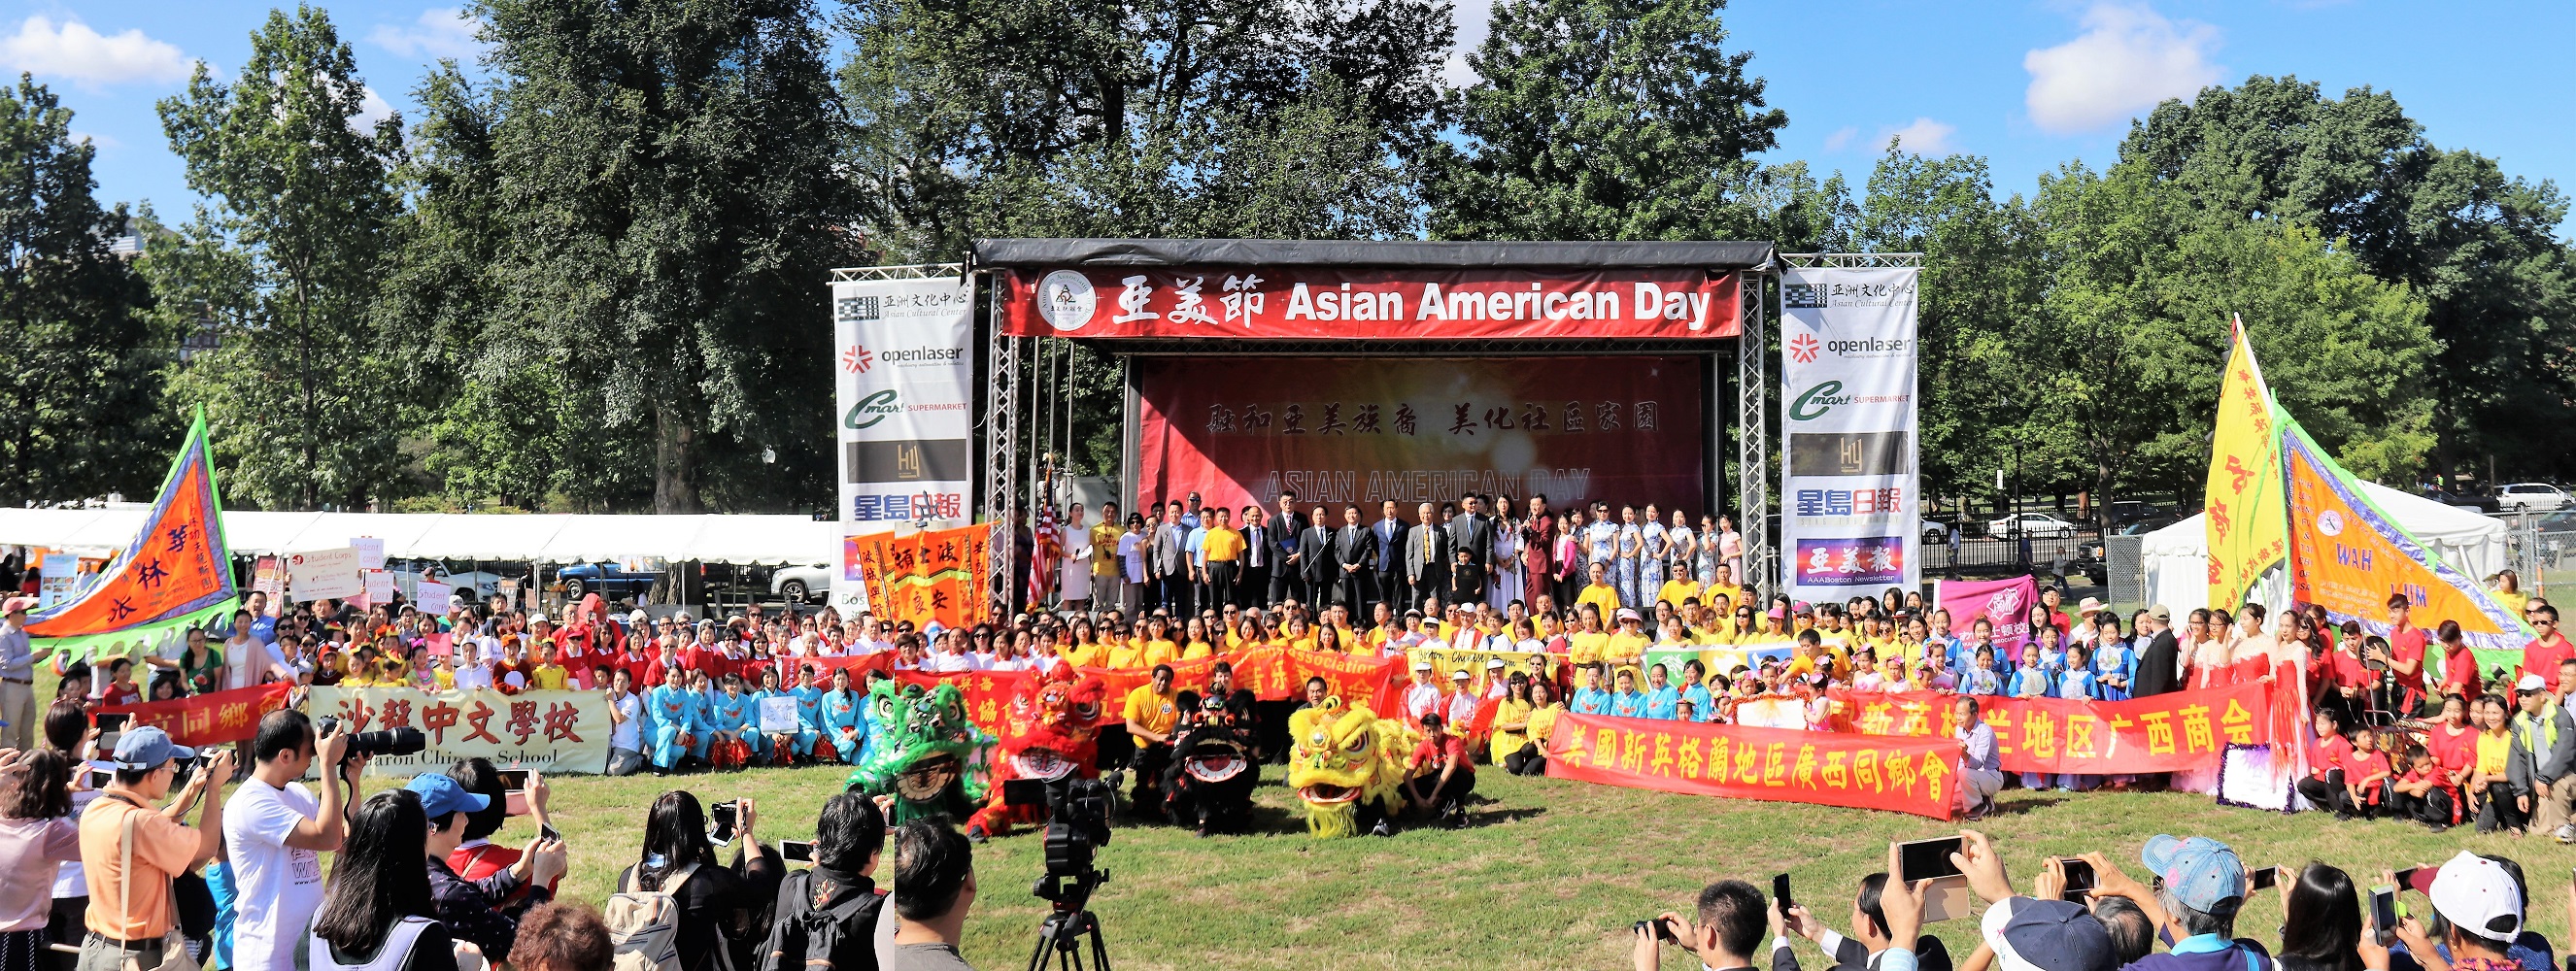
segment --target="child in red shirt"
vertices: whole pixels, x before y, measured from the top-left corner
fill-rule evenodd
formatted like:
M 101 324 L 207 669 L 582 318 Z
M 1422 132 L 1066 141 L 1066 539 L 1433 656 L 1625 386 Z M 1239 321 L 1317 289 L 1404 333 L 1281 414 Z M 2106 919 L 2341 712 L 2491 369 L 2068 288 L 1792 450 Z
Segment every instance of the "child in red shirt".
M 2457 811 L 2461 804 L 2460 791 L 2448 773 L 2429 750 L 2418 747 L 2409 750 L 2405 759 L 2410 768 L 2390 785 L 2390 809 L 2393 817 L 2420 822 L 2438 832 L 2458 823 Z
M 2340 716 L 2332 709 L 2318 709 L 2313 716 L 2315 740 L 2306 744 L 2305 755 L 2309 771 L 2307 776 L 2297 781 L 2294 788 L 2316 809 L 2335 812 L 2339 818 L 2348 818 L 2351 810 L 2346 798 L 2343 763 L 2344 756 L 2351 751 L 2351 745 L 2340 732 Z
M 2376 735 L 2371 728 L 2365 725 L 2356 727 L 2352 734 L 2352 751 L 2343 756 L 2345 783 L 2352 808 L 2366 819 L 2375 818 L 2387 800 L 2387 785 L 2394 776 L 2388 755 L 2378 750 Z

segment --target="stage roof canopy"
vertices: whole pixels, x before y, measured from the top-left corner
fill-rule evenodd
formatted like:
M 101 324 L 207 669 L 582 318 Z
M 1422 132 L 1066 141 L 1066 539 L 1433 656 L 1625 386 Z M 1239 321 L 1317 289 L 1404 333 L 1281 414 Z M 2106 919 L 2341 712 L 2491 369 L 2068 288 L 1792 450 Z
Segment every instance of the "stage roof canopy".
M 1770 264 L 1776 252 L 1772 243 L 1749 241 L 1610 241 L 1461 242 L 1445 241 L 1309 241 L 1238 239 L 1115 239 L 1013 238 L 974 240 L 971 261 L 973 268 L 1100 266 L 1366 266 L 1412 268 L 1688 267 L 1722 271 L 1750 270 Z
M 223 515 L 227 544 L 236 555 L 266 555 L 345 546 L 352 537 L 382 538 L 389 558 L 577 563 L 644 555 L 672 560 L 745 564 L 826 564 L 838 560 L 843 524 L 797 515 L 430 514 L 227 511 Z M 0 544 L 20 544 L 88 554 L 124 549 L 149 514 L 146 506 L 131 504 L 115 508 L 67 509 L 0 509 Z

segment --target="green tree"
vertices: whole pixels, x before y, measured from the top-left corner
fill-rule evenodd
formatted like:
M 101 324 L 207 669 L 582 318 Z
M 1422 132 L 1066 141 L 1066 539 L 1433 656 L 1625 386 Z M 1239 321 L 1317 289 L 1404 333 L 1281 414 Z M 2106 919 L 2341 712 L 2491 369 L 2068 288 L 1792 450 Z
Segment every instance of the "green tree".
M 838 169 L 849 125 L 833 89 L 819 15 L 808 0 L 646 0 L 609 6 L 573 0 L 493 0 L 479 5 L 494 84 L 478 94 L 444 71 L 423 90 L 436 157 L 416 171 L 422 201 L 406 256 L 406 320 L 433 321 L 440 355 L 473 390 L 444 406 L 433 428 L 441 466 L 456 470 L 525 450 L 509 470 L 556 487 L 604 478 L 604 488 L 566 489 L 588 505 L 642 500 L 627 486 L 647 482 L 654 511 L 808 507 L 831 480 L 829 334 L 819 310 L 827 270 L 857 258 L 851 181 Z M 437 306 L 451 294 L 465 303 L 461 312 Z
M 314 508 L 327 501 L 362 507 L 397 490 L 401 479 L 400 435 L 408 420 L 395 389 L 398 368 L 376 328 L 376 296 L 400 202 L 387 175 L 403 153 L 400 120 L 388 116 L 367 131 L 359 127 L 366 93 L 352 55 L 323 10 L 305 5 L 292 15 L 276 10 L 253 36 L 251 56 L 232 85 L 217 83 L 201 61 L 184 95 L 161 101 L 159 114 L 191 187 L 208 200 L 168 246 L 155 246 L 144 259 L 165 320 L 178 327 L 212 323 L 221 346 L 188 362 L 173 385 L 178 398 L 207 407 L 216 450 L 230 470 L 225 484 L 232 497 L 272 508 Z
M 22 74 L 14 89 L 0 89 L 0 316 L 9 334 L 10 366 L 0 373 L 0 400 L 7 401 L 14 419 L 0 437 L 0 504 L 79 499 L 118 490 L 140 498 L 155 486 L 178 428 L 162 406 L 162 373 L 174 341 L 152 323 L 150 291 L 128 263 L 110 251 L 110 241 L 126 232 L 127 212 L 98 205 L 91 168 L 95 147 L 70 135 L 71 113 L 50 90 Z
M 1433 236 L 1454 239 L 1693 239 L 1772 238 L 1743 194 L 1760 170 L 1752 155 L 1773 148 L 1787 118 L 1779 109 L 1764 110 L 1763 81 L 1746 73 L 1750 52 L 1725 53 L 1719 0 L 1512 0 L 1494 6 L 1491 33 L 1466 60 L 1479 77 L 1450 107 L 1464 146 L 1434 145 L 1426 188 Z
M 2315 82 L 2256 75 L 2234 88 L 2207 88 L 2190 102 L 2168 101 L 2133 129 L 2121 148 L 2121 160 L 2179 188 L 2197 208 L 2244 217 L 2277 216 L 2315 226 L 2325 239 L 2341 240 L 2368 271 L 2382 280 L 2407 283 L 2427 304 L 2426 319 L 2440 350 L 2419 376 L 2434 401 L 2435 466 L 2441 471 L 2486 470 L 2474 458 L 2491 455 L 2515 475 L 2565 475 L 2576 467 L 2576 370 L 2562 350 L 2576 344 L 2576 283 L 2567 246 L 2555 236 L 2569 203 L 2553 184 L 2509 177 L 2491 157 L 2433 145 L 2391 95 L 2362 86 L 2328 99 Z

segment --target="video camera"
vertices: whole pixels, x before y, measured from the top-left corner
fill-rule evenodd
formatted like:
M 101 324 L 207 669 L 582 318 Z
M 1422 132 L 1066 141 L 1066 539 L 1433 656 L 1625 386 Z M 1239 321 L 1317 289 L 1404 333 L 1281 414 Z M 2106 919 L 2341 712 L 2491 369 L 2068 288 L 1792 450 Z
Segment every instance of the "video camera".
M 1092 958 L 1088 971 L 1109 971 L 1110 965 L 1097 916 L 1088 911 L 1089 896 L 1111 876 L 1093 864 L 1097 850 L 1112 838 L 1108 822 L 1116 804 L 1115 784 L 1098 779 L 1006 780 L 1003 797 L 1007 806 L 1046 806 L 1049 816 L 1044 838 L 1046 871 L 1033 887 L 1032 895 L 1050 902 L 1051 912 L 1043 922 L 1027 967 L 1029 971 L 1041 971 L 1048 966 L 1048 954 L 1055 954 L 1055 966 L 1064 971 L 1084 971 L 1079 955 L 1085 940 Z
M 402 756 L 416 754 L 424 750 L 426 746 L 425 734 L 416 729 L 405 727 L 395 729 L 356 733 L 350 736 L 343 757 L 343 761 L 376 755 Z M 324 716 L 314 722 L 317 737 L 329 735 L 337 729 L 340 720 L 335 716 Z

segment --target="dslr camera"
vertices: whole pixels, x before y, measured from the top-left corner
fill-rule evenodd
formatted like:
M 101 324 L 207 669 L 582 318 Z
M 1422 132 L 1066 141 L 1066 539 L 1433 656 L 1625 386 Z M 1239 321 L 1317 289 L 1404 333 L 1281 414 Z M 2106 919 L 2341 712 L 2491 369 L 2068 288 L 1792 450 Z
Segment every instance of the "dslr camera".
M 349 737 L 343 757 L 343 762 L 374 755 L 400 756 L 417 754 L 426 748 L 426 738 L 422 732 L 413 728 L 404 727 L 387 730 L 355 733 Z M 325 716 L 315 721 L 314 726 L 317 738 L 337 731 L 339 720 L 336 716 Z

